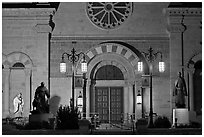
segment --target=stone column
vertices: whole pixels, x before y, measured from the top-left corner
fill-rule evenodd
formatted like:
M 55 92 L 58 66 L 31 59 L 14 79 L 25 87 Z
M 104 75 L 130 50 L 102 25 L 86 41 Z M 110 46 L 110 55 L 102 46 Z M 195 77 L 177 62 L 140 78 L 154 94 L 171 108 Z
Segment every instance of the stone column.
M 189 92 L 189 96 L 188 94 L 189 98 L 189 101 L 190 111 L 194 111 L 194 89 L 193 80 L 193 76 L 195 69 L 194 68 L 190 68 L 188 71 L 189 77 L 189 90 L 188 88 Z
M 128 86 L 128 93 L 129 99 L 129 103 L 128 107 L 129 105 L 129 109 L 128 113 L 131 114 L 133 113 L 133 105 L 134 107 L 133 102 L 134 104 L 133 99 L 133 84 L 129 83 Z
M 11 72 L 9 68 L 4 68 L 6 69 L 3 69 L 4 74 L 5 72 L 5 88 L 3 92 L 4 92 L 4 97 L 5 103 L 4 101 L 4 106 L 1 107 L 4 107 L 3 117 L 7 117 L 9 114 L 9 85 L 10 81 L 9 83 L 10 79 L 10 72 Z
M 31 74 L 31 70 L 30 69 L 26 69 L 24 70 L 25 72 L 25 95 L 24 104 L 25 102 L 24 107 L 24 114 L 22 115 L 27 116 L 28 116 L 30 111 L 31 111 L 31 109 L 32 107 L 31 108 L 32 102 L 31 104 L 32 101 L 30 96 L 31 94 L 30 88 L 31 90 L 30 86 L 32 85 L 30 79 Z
M 128 91 L 129 93 L 128 88 L 128 86 L 124 86 L 124 95 L 123 93 L 124 97 L 123 100 L 124 100 L 123 104 L 124 112 L 123 110 L 124 114 L 123 116 L 125 122 L 127 119 L 127 114 L 129 110 L 129 98 Z
M 87 80 L 86 93 L 86 118 L 90 117 L 90 103 L 91 97 L 90 99 L 91 85 L 91 80 L 89 79 Z
M 95 113 L 95 84 L 96 84 L 95 80 L 91 80 L 90 83 L 91 81 L 90 88 L 90 107 L 91 111 L 89 112 L 94 113 Z M 89 116 L 90 116 L 90 115 L 89 114 Z

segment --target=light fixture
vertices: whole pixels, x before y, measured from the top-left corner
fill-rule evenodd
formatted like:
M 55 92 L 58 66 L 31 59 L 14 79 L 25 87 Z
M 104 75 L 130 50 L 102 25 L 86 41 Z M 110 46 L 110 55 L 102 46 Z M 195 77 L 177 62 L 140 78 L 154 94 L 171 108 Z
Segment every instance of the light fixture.
M 159 64 L 159 72 L 164 72 L 165 70 L 165 63 L 162 61 L 160 61 Z
M 87 64 L 85 58 L 85 57 L 84 55 L 83 60 L 81 63 L 81 69 L 82 73 L 86 73 L 87 71 Z
M 142 104 L 142 97 L 140 93 L 140 90 L 138 90 L 137 99 L 137 104 Z
M 84 106 L 83 105 L 83 99 L 81 91 L 80 91 L 77 102 L 77 106 L 80 107 Z
M 143 62 L 142 61 L 138 61 L 138 71 L 141 72 L 143 71 Z
M 60 71 L 61 73 L 65 73 L 66 71 L 66 64 L 64 60 L 64 57 L 62 57 L 62 61 L 60 63 Z

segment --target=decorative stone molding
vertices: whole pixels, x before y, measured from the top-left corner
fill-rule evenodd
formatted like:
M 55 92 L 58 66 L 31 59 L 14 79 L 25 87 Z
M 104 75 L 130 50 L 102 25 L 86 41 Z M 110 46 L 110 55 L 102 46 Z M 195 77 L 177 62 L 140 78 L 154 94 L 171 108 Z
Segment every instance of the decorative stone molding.
M 186 27 L 180 24 L 172 24 L 167 26 L 167 30 L 172 33 L 180 33 L 185 31 L 186 29 Z
M 184 24 L 187 25 L 192 25 L 190 26 L 195 25 L 201 27 L 202 27 L 202 16 L 198 17 L 199 16 L 186 16 L 184 20 Z
M 109 37 L 105 36 L 81 36 L 83 35 L 75 36 L 70 36 L 54 35 L 53 33 L 51 40 L 51 42 L 55 42 L 55 41 L 59 42 L 59 41 L 61 42 L 73 40 L 77 41 L 78 40 L 87 40 L 85 41 L 92 40 L 121 40 L 119 41 L 123 40 L 128 41 L 128 40 L 133 41 L 152 41 L 150 40 L 154 41 L 157 40 L 162 41 L 162 40 L 166 41 L 170 40 L 169 39 L 168 35 L 160 35 L 154 34 L 146 35 L 142 36 L 144 35 L 126 36 L 128 35 L 124 36 L 107 36 Z
M 137 55 L 129 49 L 126 47 L 119 44 L 113 43 L 103 43 L 105 44 L 100 44 L 100 45 L 89 50 L 86 54 L 88 60 L 90 60 L 96 56 L 97 55 L 107 53 L 114 53 L 124 57 L 126 59 L 130 62 L 133 67 L 136 66 L 137 68 L 137 63 L 139 59 Z
M 186 65 L 188 69 L 189 68 L 192 68 L 192 65 L 194 68 L 194 65 L 197 61 L 202 60 L 202 51 L 200 52 L 198 52 L 193 55 L 189 60 Z
M 167 8 L 165 11 L 168 16 L 183 16 L 181 15 L 190 16 L 202 16 L 202 8 Z
M 3 8 L 2 11 L 2 18 L 9 17 L 30 17 L 34 18 L 39 17 L 49 17 L 50 15 L 54 15 L 56 11 L 55 8 Z
M 33 65 L 32 61 L 29 56 L 24 53 L 20 52 L 13 52 L 7 55 L 7 60 L 6 61 L 8 65 L 9 63 L 9 67 L 11 67 L 17 62 L 21 62 L 25 67 L 26 68 L 31 69 Z
M 51 33 L 53 29 L 49 24 L 37 24 L 33 29 L 35 30 L 39 33 Z
M 128 79 L 128 76 L 127 71 L 124 66 L 115 61 L 105 60 L 107 61 L 101 61 L 96 67 L 94 71 L 94 78 L 96 74 L 96 73 L 98 70 L 99 69 L 104 66 L 107 65 L 111 65 L 115 66 L 120 69 L 124 76 L 124 79 Z

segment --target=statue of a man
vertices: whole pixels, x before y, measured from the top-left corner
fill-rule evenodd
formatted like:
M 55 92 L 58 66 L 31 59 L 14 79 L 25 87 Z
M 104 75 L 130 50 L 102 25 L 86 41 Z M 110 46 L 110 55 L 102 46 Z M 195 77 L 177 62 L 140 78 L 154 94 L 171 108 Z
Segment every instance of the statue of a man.
M 185 96 L 187 96 L 187 93 L 185 81 L 183 77 L 181 76 L 181 72 L 179 72 L 178 75 L 178 77 L 176 81 L 175 82 L 174 88 L 173 91 L 173 96 L 175 96 L 175 104 L 177 108 L 185 108 Z
M 38 113 L 48 113 L 49 111 L 49 107 L 48 100 L 50 97 L 49 91 L 48 90 L 45 86 L 44 82 L 41 82 L 41 84 L 36 90 L 34 99 L 33 104 L 34 110 Z

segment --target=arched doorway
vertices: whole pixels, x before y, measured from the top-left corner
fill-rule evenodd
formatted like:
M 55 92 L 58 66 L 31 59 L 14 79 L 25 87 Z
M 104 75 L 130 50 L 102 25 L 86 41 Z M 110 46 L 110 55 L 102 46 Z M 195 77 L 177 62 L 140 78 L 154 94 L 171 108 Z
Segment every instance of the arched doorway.
M 192 118 L 192 121 L 196 120 L 196 122 L 200 122 L 198 123 L 202 124 L 202 54 L 200 51 L 200 53 L 193 55 L 189 60 L 187 66 L 188 64 L 188 75 L 189 99 L 189 109 L 192 113 L 193 114 L 191 118 Z
M 121 121 L 121 114 L 123 114 L 123 99 L 124 101 L 123 94 L 123 87 L 117 84 L 118 81 L 124 82 L 124 78 L 123 74 L 119 68 L 115 66 L 111 65 L 105 65 L 98 69 L 95 76 L 96 83 L 95 90 L 95 108 L 91 108 L 91 109 L 95 109 L 95 112 L 99 114 L 99 118 L 102 123 L 120 123 Z M 107 82 L 111 84 L 108 85 L 104 84 Z
M 201 108 L 202 110 L 202 61 L 197 61 L 194 66 L 195 70 L 193 75 L 194 95 L 194 109 L 197 115 L 202 115 L 201 111 L 202 112 Z
M 135 92 L 139 90 L 141 86 L 140 84 L 141 75 L 138 71 L 137 67 L 137 63 L 140 59 L 145 61 L 143 57 L 139 51 L 130 45 L 126 43 L 120 42 L 104 42 L 90 49 L 86 54 L 86 59 L 88 63 L 88 71 L 86 74 L 88 81 L 86 88 L 86 116 L 90 118 L 93 113 L 96 113 L 96 94 L 100 94 L 97 90 L 106 90 L 109 98 L 111 93 L 115 90 L 116 94 L 121 94 L 117 97 L 123 96 L 120 103 L 122 109 L 117 111 L 121 111 L 123 117 L 127 122 L 130 117 L 133 113 L 137 115 L 136 113 L 137 107 L 135 103 L 136 101 L 136 94 Z M 107 80 L 108 78 L 104 78 L 106 80 L 102 80 L 96 79 L 96 75 L 99 69 L 102 71 L 104 71 L 108 68 L 119 69 L 122 74 L 124 79 L 118 80 Z M 107 116 L 111 121 L 110 110 Z M 117 120 L 114 122 L 117 122 L 119 118 L 119 114 L 117 114 Z M 144 65 L 147 66 L 146 62 Z M 104 65 L 104 69 L 102 68 Z M 149 70 L 145 70 L 145 72 L 147 71 Z M 109 76 L 112 77 L 114 76 Z M 117 79 L 119 78 L 114 78 Z

